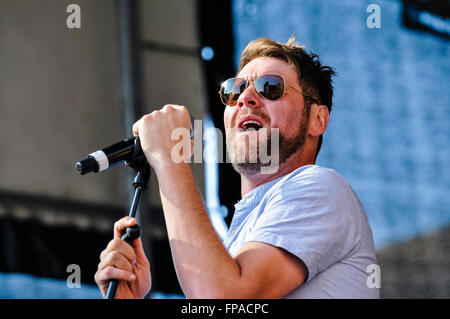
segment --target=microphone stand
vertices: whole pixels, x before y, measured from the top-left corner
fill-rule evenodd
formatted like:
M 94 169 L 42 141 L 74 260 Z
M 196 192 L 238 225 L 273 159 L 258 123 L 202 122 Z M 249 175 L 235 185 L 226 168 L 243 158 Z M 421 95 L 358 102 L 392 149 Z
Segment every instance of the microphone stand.
M 141 149 L 139 137 L 137 137 L 135 141 L 135 150 L 131 160 L 125 163 L 129 166 L 134 169 L 137 173 L 132 183 L 135 189 L 135 191 L 128 216 L 135 218 L 137 210 L 141 197 L 142 192 L 146 189 L 148 189 L 148 184 L 151 173 L 151 169 Z M 140 236 L 140 228 L 137 224 L 126 228 L 121 238 L 129 244 Z M 114 299 L 119 282 L 118 280 L 114 279 L 110 281 L 110 284 L 106 295 L 106 299 Z

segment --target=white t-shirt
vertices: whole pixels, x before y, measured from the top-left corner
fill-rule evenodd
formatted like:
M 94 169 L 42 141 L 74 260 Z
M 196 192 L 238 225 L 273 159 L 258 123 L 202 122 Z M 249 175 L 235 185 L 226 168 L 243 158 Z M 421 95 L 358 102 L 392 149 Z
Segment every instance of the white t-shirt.
M 246 194 L 235 206 L 235 211 L 229 231 L 224 243 L 233 258 L 246 242 L 255 241 L 262 242 L 285 249 L 302 260 L 308 268 L 308 280 L 288 294 L 285 298 L 380 298 L 379 289 L 368 284 L 368 277 L 372 274 L 373 268 L 369 272 L 368 267 L 377 263 L 372 234 L 366 215 L 360 202 L 351 187 L 336 171 L 315 165 L 307 165 L 258 187 Z

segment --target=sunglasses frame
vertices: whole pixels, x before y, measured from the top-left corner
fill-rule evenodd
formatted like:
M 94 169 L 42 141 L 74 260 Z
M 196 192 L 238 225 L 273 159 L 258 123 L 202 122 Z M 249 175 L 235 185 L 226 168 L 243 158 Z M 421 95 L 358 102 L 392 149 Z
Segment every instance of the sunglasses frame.
M 319 104 L 317 100 L 314 98 L 310 96 L 287 84 L 282 76 L 278 74 L 266 74 L 259 76 L 256 78 L 251 80 L 247 80 L 246 78 L 233 77 L 226 80 L 221 83 L 219 93 L 221 102 L 226 106 L 233 106 L 237 104 L 237 100 L 232 104 L 227 104 L 223 102 L 221 93 L 223 85 L 226 82 L 233 79 L 236 81 L 238 79 L 243 79 L 246 83 L 246 85 L 244 89 L 240 94 L 242 94 L 248 88 L 251 81 L 253 81 L 253 83 L 258 79 L 265 76 L 277 76 L 281 78 L 283 85 L 283 92 L 281 96 L 279 98 L 275 99 L 270 99 L 264 96 L 259 92 L 258 92 L 253 84 L 253 88 L 256 93 L 263 98 L 267 99 L 271 101 L 277 101 L 281 99 L 285 94 L 286 88 L 288 87 L 308 98 L 312 100 L 313 100 L 314 103 Z

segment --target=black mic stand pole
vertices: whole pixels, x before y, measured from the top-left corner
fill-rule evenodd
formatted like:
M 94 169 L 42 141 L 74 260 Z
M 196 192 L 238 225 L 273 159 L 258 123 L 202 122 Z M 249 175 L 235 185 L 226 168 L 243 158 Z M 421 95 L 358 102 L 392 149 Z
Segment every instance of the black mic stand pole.
M 151 172 L 151 168 L 142 152 L 138 157 L 133 156 L 133 159 L 129 162 L 125 163 L 129 166 L 134 169 L 137 173 L 132 183 L 135 189 L 134 195 L 128 216 L 135 218 L 137 210 L 141 197 L 142 192 L 146 189 L 148 189 L 148 183 L 150 178 Z M 137 224 L 131 227 L 127 227 L 122 236 L 121 239 L 125 241 L 131 245 L 132 241 L 136 239 L 140 236 L 140 228 Z M 117 289 L 119 283 L 117 279 L 112 279 L 110 283 L 106 296 L 106 299 L 114 299 Z M 139 137 L 135 142 L 135 154 L 138 154 L 141 149 Z

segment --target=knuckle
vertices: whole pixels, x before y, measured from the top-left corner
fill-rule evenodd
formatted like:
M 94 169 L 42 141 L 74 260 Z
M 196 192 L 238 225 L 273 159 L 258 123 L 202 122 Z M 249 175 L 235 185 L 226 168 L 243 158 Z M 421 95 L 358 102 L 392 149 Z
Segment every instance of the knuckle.
M 144 115 L 142 118 L 141 126 L 142 125 L 148 125 L 148 124 L 152 119 L 154 115 L 152 115 L 153 113 L 152 111 L 152 113 Z
M 131 262 L 127 262 L 129 263 L 125 263 L 127 264 L 125 265 L 123 270 L 130 272 L 132 272 L 133 268 L 133 266 Z
M 110 264 L 113 264 L 120 260 L 120 255 L 121 257 L 120 253 L 114 250 L 112 251 L 108 254 L 107 260 L 108 260 Z
M 122 256 L 126 259 L 128 260 L 132 260 L 134 258 L 135 254 L 134 248 L 129 244 L 123 241 L 122 240 L 123 246 L 120 248 L 122 248 L 120 251 Z
M 113 276 L 114 272 L 115 272 L 115 268 L 112 266 L 108 266 L 104 268 L 103 273 L 105 276 L 105 277 L 109 278 L 109 277 Z
M 101 252 L 99 257 L 100 261 L 102 260 L 107 252 L 106 249 Z
M 127 253 L 127 259 L 131 262 L 136 260 L 136 255 L 135 251 L 133 247 L 129 246 L 130 248 L 128 252 Z
M 120 247 L 122 240 L 117 238 L 116 238 L 112 240 L 111 239 L 109 246 L 110 250 L 116 250 Z
M 129 217 L 126 217 L 122 218 L 114 223 L 114 228 L 118 230 L 121 230 L 125 228 L 126 227 L 125 224 L 128 219 L 129 221 Z
M 103 280 L 105 276 L 105 272 L 102 268 L 102 270 L 98 270 L 95 274 L 94 276 L 94 280 L 97 282 L 99 282 Z

